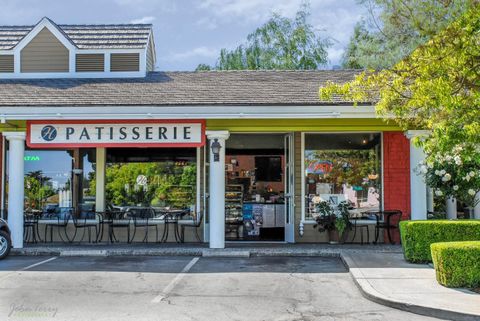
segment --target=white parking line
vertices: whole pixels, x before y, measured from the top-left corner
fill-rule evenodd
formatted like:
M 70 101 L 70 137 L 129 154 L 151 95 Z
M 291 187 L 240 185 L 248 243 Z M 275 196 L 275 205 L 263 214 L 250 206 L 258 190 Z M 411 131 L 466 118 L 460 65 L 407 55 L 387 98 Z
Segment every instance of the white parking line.
M 40 265 L 51 261 L 57 258 L 58 257 L 53 257 L 51 258 L 50 258 L 28 266 L 11 272 L 6 274 L 1 277 L 0 276 L 0 281 L 5 279 L 19 272 L 27 270 Z
M 49 262 L 54 260 L 58 258 L 57 257 L 54 257 L 50 258 L 46 260 L 30 265 L 19 270 L 20 271 L 24 271 L 35 267 Z
M 182 270 L 181 272 L 177 274 L 175 278 L 167 285 L 159 295 L 152 299 L 151 303 L 158 303 L 168 296 L 168 295 L 174 288 L 184 277 L 189 271 L 197 262 L 200 258 L 198 257 L 194 257 Z

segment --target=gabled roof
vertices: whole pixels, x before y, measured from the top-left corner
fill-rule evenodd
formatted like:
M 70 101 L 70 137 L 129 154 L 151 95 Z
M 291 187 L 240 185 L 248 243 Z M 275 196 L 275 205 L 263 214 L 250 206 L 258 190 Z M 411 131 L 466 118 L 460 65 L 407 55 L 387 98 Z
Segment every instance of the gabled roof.
M 153 72 L 142 78 L 88 79 L 36 79 L 22 80 L 8 79 L 0 80 L 0 106 L 187 106 L 234 105 L 353 105 L 339 96 L 334 97 L 333 101 L 320 101 L 318 94 L 319 87 L 323 86 L 329 81 L 344 83 L 353 79 L 362 70 L 326 70 L 324 71 L 217 71 L 195 72 Z
M 148 43 L 152 28 L 152 24 L 119 24 L 97 25 L 57 25 L 50 19 L 45 17 L 39 23 L 45 19 L 51 23 L 74 45 L 79 49 L 145 49 Z M 29 26 L 0 26 L 0 50 L 9 50 L 14 48 L 36 25 Z

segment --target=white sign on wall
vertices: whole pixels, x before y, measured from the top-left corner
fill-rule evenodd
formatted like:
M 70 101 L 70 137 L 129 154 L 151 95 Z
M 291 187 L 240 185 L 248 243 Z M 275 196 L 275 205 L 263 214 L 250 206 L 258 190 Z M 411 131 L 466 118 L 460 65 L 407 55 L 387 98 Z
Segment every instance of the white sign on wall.
M 27 121 L 27 146 L 32 147 L 48 148 L 95 147 L 196 147 L 203 146 L 205 142 L 205 120 L 191 120 L 187 121 L 179 120 L 154 120 L 138 121 L 108 120 L 106 121 Z

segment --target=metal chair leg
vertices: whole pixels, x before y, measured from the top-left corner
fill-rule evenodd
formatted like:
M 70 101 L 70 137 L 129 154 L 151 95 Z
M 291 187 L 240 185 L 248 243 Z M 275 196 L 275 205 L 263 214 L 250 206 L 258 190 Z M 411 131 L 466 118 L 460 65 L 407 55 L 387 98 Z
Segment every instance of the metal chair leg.
M 161 242 L 167 242 L 168 238 L 169 230 L 169 224 L 167 223 L 164 224 L 164 229 Z
M 390 243 L 391 244 L 393 245 L 394 244 L 396 243 L 392 240 L 391 231 L 390 233 L 391 228 L 389 227 L 388 226 L 387 231 L 388 239 Z
M 379 229 L 376 225 L 375 232 L 375 239 L 374 244 L 377 244 L 378 243 L 379 233 Z
M 193 228 L 195 229 L 195 235 L 198 242 L 200 243 L 202 242 L 198 233 L 198 229 L 197 227 Z
M 186 226 L 182 225 L 180 227 L 180 232 L 181 242 L 184 243 L 185 241 L 185 227 Z
M 132 243 L 135 237 L 136 231 L 136 226 L 134 226 L 134 229 L 133 234 L 131 240 L 130 240 L 129 233 L 129 227 L 127 227 L 127 233 L 128 237 L 127 238 L 129 241 L 126 242 L 131 243 Z

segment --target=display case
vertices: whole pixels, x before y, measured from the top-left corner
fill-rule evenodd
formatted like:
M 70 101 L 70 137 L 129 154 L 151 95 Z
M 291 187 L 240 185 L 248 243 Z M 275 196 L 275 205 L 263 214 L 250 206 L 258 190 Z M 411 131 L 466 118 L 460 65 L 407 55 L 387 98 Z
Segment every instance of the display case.
M 225 208 L 226 224 L 232 225 L 237 224 L 241 225 L 243 221 L 243 208 L 244 186 L 237 184 L 235 185 L 226 185 L 225 200 Z

